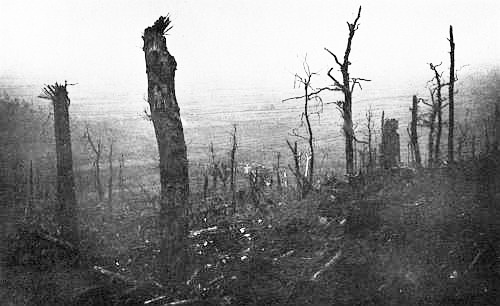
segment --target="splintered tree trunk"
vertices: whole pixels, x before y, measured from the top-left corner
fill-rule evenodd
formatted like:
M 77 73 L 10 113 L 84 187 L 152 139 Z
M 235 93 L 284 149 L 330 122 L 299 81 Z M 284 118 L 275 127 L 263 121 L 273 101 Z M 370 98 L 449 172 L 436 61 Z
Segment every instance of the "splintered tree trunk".
M 354 135 L 354 129 L 352 119 L 352 94 L 349 88 L 349 77 L 348 68 L 346 64 L 345 69 L 341 69 L 343 74 L 344 86 L 348 88 L 344 92 L 344 102 L 343 107 L 344 121 L 344 125 L 343 129 L 345 138 L 345 146 L 346 168 L 346 172 L 348 176 L 354 175 L 354 157 L 353 155 L 354 151 L 353 147 Z
M 429 124 L 428 145 L 428 167 L 430 168 L 434 166 L 434 153 L 435 123 L 437 111 L 437 107 L 435 103 L 434 97 L 434 93 L 430 90 L 430 97 L 432 101 L 432 107 L 429 118 Z
M 450 44 L 450 67 L 449 90 L 449 120 L 448 143 L 448 162 L 449 164 L 453 163 L 454 159 L 454 93 L 455 71 L 454 73 L 455 67 L 455 57 L 454 53 L 455 49 L 455 45 L 453 35 L 453 29 L 451 25 L 450 26 L 449 32 L 450 36 L 449 40 Z
M 110 215 L 111 217 L 112 212 L 112 208 L 113 178 L 113 141 L 110 141 L 110 146 L 108 158 L 109 171 L 108 184 L 108 207 Z
M 154 127 L 158 146 L 160 161 L 160 177 L 161 185 L 160 208 L 160 226 L 161 236 L 160 265 L 162 280 L 169 285 L 175 285 L 185 281 L 188 260 L 187 245 L 188 224 L 187 220 L 189 183 L 188 178 L 188 164 L 186 148 L 178 103 L 176 99 L 174 82 L 176 66 L 176 61 L 167 49 L 165 34 L 170 28 L 170 20 L 168 16 L 159 18 L 154 25 L 145 29 L 143 38 L 146 66 L 146 71 L 148 79 L 148 101 L 151 111 L 151 117 Z
M 236 125 L 233 126 L 232 141 L 232 145 L 230 157 L 231 168 L 230 171 L 230 187 L 232 195 L 232 203 L 233 213 L 236 213 L 236 201 L 235 180 L 235 175 L 236 161 L 237 139 L 236 135 L 237 129 Z
M 500 106 L 498 101 L 496 105 L 495 103 L 494 121 L 494 131 L 495 135 L 494 142 L 494 150 L 496 151 L 500 150 L 500 146 L 499 148 L 500 142 Z
M 282 188 L 280 172 L 280 163 L 281 153 L 279 152 L 277 152 L 277 162 L 275 167 L 277 187 L 278 191 L 281 192 Z
M 95 164 L 95 182 L 99 201 L 102 201 L 104 197 L 104 191 L 102 186 L 100 168 L 100 151 L 99 154 L 96 155 Z
M 412 108 L 412 113 L 411 130 L 410 128 L 411 136 L 410 134 L 411 139 L 411 143 L 416 165 L 417 167 L 421 167 L 421 158 L 419 146 L 418 141 L 417 127 L 418 113 L 418 101 L 417 96 L 413 95 Z
M 72 153 L 70 132 L 69 115 L 68 110 L 70 103 L 66 84 L 62 85 L 55 83 L 55 85 L 49 85 L 44 88 L 41 97 L 52 101 L 54 110 L 54 121 L 57 164 L 57 208 L 56 215 L 62 237 L 73 244 L 77 248 L 79 243 L 77 213 L 77 204 L 75 192 L 75 187 L 73 171 Z

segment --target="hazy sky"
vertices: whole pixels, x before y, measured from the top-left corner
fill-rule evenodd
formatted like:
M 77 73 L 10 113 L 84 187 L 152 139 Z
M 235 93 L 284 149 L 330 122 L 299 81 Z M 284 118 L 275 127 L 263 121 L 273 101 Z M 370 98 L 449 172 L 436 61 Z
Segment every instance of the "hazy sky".
M 324 51 L 324 46 L 340 55 L 344 52 L 347 34 L 346 20 L 352 21 L 360 4 L 363 8 L 358 32 L 354 38 L 352 56 L 352 75 L 373 79 L 367 89 L 421 86 L 424 79 L 431 75 L 427 63 L 444 61 L 443 68 L 448 66 L 448 26 L 453 23 L 455 33 L 457 67 L 466 64 L 476 67 L 500 63 L 500 0 L 412 0 L 382 1 L 320 0 L 316 1 L 276 0 L 231 0 L 203 1 L 199 0 L 75 1 L 45 1 L 0 0 L 0 75 L 14 75 L 27 81 L 36 80 L 49 83 L 66 79 L 71 82 L 79 82 L 79 88 L 96 91 L 108 87 L 113 91 L 146 91 L 146 78 L 141 36 L 144 28 L 152 24 L 160 15 L 171 14 L 174 26 L 167 39 L 168 48 L 178 61 L 177 85 L 194 91 L 215 88 L 289 88 L 293 87 L 293 74 L 301 71 L 301 63 L 306 53 L 312 70 L 324 73 L 334 60 Z

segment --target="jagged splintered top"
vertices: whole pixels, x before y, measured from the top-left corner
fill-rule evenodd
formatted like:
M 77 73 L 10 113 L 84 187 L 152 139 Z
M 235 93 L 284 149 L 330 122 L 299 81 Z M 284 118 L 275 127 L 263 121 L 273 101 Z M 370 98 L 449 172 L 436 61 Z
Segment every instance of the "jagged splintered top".
M 158 20 L 155 22 L 153 26 L 146 28 L 144 32 L 144 36 L 153 35 L 160 35 L 162 36 L 167 35 L 168 31 L 172 29 L 171 21 L 170 19 L 170 15 L 166 15 L 168 16 L 160 16 Z
M 171 24 L 170 15 L 164 16 L 160 16 L 158 20 L 154 24 L 154 25 L 149 27 L 145 29 L 143 37 L 144 43 L 143 50 L 147 52 L 155 51 L 166 50 L 166 45 L 165 36 L 170 29 L 172 28 Z
M 69 100 L 68 96 L 67 87 L 69 85 L 75 85 L 73 84 L 69 84 L 65 81 L 64 85 L 62 84 L 58 84 L 57 82 L 53 85 L 47 85 L 42 89 L 42 93 L 38 97 L 43 99 L 47 99 L 54 100 L 58 98 L 63 98 L 65 102 L 69 104 Z

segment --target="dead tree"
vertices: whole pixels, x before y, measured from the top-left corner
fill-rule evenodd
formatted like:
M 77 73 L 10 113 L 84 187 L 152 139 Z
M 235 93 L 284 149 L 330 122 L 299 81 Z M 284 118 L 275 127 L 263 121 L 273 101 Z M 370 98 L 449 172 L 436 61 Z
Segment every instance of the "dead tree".
M 390 169 L 394 167 L 398 167 L 400 162 L 400 137 L 397 132 L 399 123 L 397 119 L 386 119 L 383 125 L 383 133 L 381 137 L 380 151 L 381 155 L 380 161 L 383 168 L 386 169 Z
M 445 99 L 442 95 L 442 88 L 449 85 L 449 83 L 444 83 L 442 79 L 442 73 L 438 73 L 438 67 L 442 64 L 435 65 L 429 62 L 430 69 L 434 72 L 434 77 L 431 81 L 435 81 L 434 86 L 431 92 L 431 96 L 433 103 L 433 112 L 435 112 L 437 119 L 437 125 L 435 128 L 434 150 L 433 163 L 436 163 L 440 161 L 440 157 L 441 139 L 443 123 L 442 114 L 443 109 L 449 105 L 444 103 Z
M 180 113 L 175 93 L 175 72 L 177 64 L 174 57 L 168 52 L 165 35 L 171 28 L 171 19 L 167 16 L 158 19 L 153 26 L 146 28 L 143 35 L 146 70 L 148 81 L 148 101 L 157 141 L 160 161 L 160 177 L 161 185 L 159 226 L 160 224 L 160 271 L 162 279 L 171 286 L 186 280 L 187 264 L 189 262 L 187 237 L 188 233 L 188 223 L 187 216 L 189 209 L 188 195 L 189 189 L 187 153 Z
M 303 67 L 305 75 L 301 76 L 297 74 L 295 76 L 295 86 L 298 82 L 298 87 L 303 87 L 304 95 L 284 99 L 283 102 L 291 100 L 296 100 L 303 99 L 304 104 L 302 113 L 301 114 L 301 120 L 300 127 L 305 126 L 307 136 L 301 135 L 297 129 L 292 129 L 292 135 L 307 141 L 309 152 L 309 156 L 306 167 L 306 173 L 303 174 L 303 179 L 307 180 L 303 182 L 302 189 L 302 195 L 304 198 L 307 194 L 314 181 L 315 159 L 314 136 L 311 121 L 311 116 L 315 115 L 319 116 L 322 111 L 323 103 L 321 96 L 319 94 L 324 91 L 338 91 L 339 89 L 335 87 L 314 88 L 311 82 L 313 76 L 318 74 L 311 71 L 306 59 L 303 61 Z M 317 102 L 317 110 L 311 110 L 310 102 Z M 289 143 L 290 150 L 292 148 Z
M 125 161 L 123 153 L 120 155 L 119 162 L 118 183 L 119 185 L 120 197 L 123 197 L 123 191 L 125 186 L 124 169 L 125 165 Z
M 293 145 L 291 144 L 289 140 L 286 140 L 288 146 L 292 154 L 292 155 L 294 162 L 294 166 L 292 169 L 292 165 L 287 165 L 290 170 L 294 175 L 296 180 L 297 190 L 300 197 L 302 198 L 308 193 L 303 190 L 305 189 L 304 184 L 306 184 L 306 182 L 304 176 L 301 171 L 300 162 L 300 155 L 298 151 L 297 141 L 295 141 Z
M 62 238 L 70 242 L 77 248 L 79 243 L 77 212 L 77 204 L 75 192 L 75 184 L 74 179 L 70 129 L 69 118 L 69 110 L 70 100 L 68 96 L 67 85 L 66 81 L 64 85 L 56 83 L 53 85 L 48 85 L 43 88 L 41 98 L 48 99 L 52 101 L 54 112 L 54 123 L 57 161 L 57 206 L 56 215 Z
M 113 141 L 111 138 L 109 142 L 111 144 L 110 145 L 108 157 L 109 173 L 108 182 L 108 204 L 109 212 L 111 215 L 112 211 L 112 203 L 113 183 Z
M 210 142 L 209 147 L 210 170 L 210 171 L 212 178 L 212 186 L 213 192 L 217 192 L 217 182 L 220 175 L 219 173 L 220 169 L 219 165 L 219 161 L 216 160 L 215 152 L 213 144 L 213 142 Z
M 472 159 L 475 159 L 476 157 L 476 147 L 477 137 L 476 133 L 472 133 L 471 138 L 471 153 Z
M 353 143 L 356 139 L 354 131 L 352 116 L 352 97 L 355 86 L 357 85 L 361 88 L 360 81 L 371 81 L 363 78 L 351 78 L 349 72 L 349 65 L 351 65 L 349 58 L 351 51 L 352 41 L 356 31 L 358 30 L 359 26 L 358 22 L 360 18 L 361 7 L 360 5 L 357 16 L 353 23 L 347 22 L 349 31 L 346 49 L 345 49 L 343 61 L 341 62 L 336 55 L 336 54 L 325 48 L 325 50 L 333 56 L 336 63 L 340 69 L 342 76 L 342 83 L 337 80 L 332 74 L 333 68 L 330 68 L 327 75 L 334 81 L 334 86 L 344 94 L 344 100 L 336 102 L 344 121 L 343 128 L 345 142 L 346 174 L 350 177 L 354 175 L 354 152 Z
M 500 106 L 498 102 L 495 104 L 494 119 L 493 117 L 494 127 L 494 139 L 493 143 L 494 147 L 494 151 L 496 151 L 500 150 Z
M 435 94 L 436 88 L 429 88 L 429 94 L 431 101 L 430 103 L 423 99 L 421 99 L 422 103 L 429 107 L 430 110 L 418 117 L 421 125 L 429 128 L 428 139 L 428 162 L 427 160 L 428 167 L 433 167 L 434 163 L 434 154 L 435 124 L 437 113 L 437 107 L 435 98 Z
M 99 201 L 102 201 L 104 197 L 104 191 L 101 180 L 100 166 L 102 151 L 102 139 L 98 136 L 96 143 L 91 135 L 87 125 L 84 135 L 94 154 L 94 159 L 93 163 L 94 169 L 94 176 L 95 180 L 94 181 L 95 186 L 98 196 Z
M 418 114 L 418 99 L 416 95 L 413 96 L 411 111 L 412 113 L 412 117 L 410 125 L 410 141 L 411 151 L 415 161 L 417 167 L 419 168 L 422 166 L 421 162 L 420 147 L 419 149 L 418 138 L 417 130 Z
M 32 221 L 33 212 L 34 200 L 34 196 L 35 190 L 34 181 L 33 160 L 30 160 L 30 164 L 28 180 L 28 190 L 25 209 L 24 216 L 25 221 L 29 223 L 30 222 Z
M 233 214 L 234 213 L 236 213 L 236 201 L 235 180 L 236 159 L 237 143 L 237 128 L 236 124 L 234 125 L 233 126 L 233 131 L 231 134 L 231 141 L 230 162 L 230 186 L 232 197 Z
M 370 172 L 372 171 L 375 164 L 374 158 L 375 154 L 374 155 L 373 140 L 374 131 L 373 112 L 370 106 L 370 108 L 366 111 L 366 121 L 367 135 L 368 153 L 367 151 L 368 157 L 367 169 L 369 173 Z
M 276 182 L 278 191 L 281 192 L 282 188 L 282 184 L 281 181 L 282 179 L 280 173 L 280 166 L 281 152 L 278 151 L 276 157 L 276 163 L 274 167 L 276 178 Z
M 453 29 L 450 24 L 449 32 L 450 38 L 449 36 L 450 50 L 450 65 L 449 90 L 448 104 L 449 104 L 448 133 L 448 162 L 449 164 L 453 163 L 454 159 L 454 83 L 456 78 L 455 75 L 455 45 L 453 35 Z
M 463 161 L 463 149 L 467 141 L 469 128 L 467 124 L 465 123 L 462 124 L 458 123 L 458 132 L 459 132 L 457 140 L 457 157 L 459 161 Z

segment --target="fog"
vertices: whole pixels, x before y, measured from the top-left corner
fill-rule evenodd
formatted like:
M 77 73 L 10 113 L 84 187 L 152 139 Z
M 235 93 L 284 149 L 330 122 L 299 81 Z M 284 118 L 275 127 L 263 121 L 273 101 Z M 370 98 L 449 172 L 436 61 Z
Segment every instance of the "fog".
M 351 61 L 352 76 L 372 79 L 359 95 L 364 98 L 383 95 L 425 93 L 425 81 L 431 76 L 427 62 L 443 63 L 444 70 L 448 62 L 448 27 L 452 23 L 455 34 L 457 67 L 467 66 L 466 70 L 476 70 L 500 61 L 500 47 L 497 42 L 500 33 L 500 4 L 494 0 L 475 1 L 323 1 L 132 1 L 3 1 L 0 5 L 0 41 L 8 42 L 0 51 L 0 76 L 4 83 L 13 82 L 17 84 L 40 84 L 66 80 L 78 84 L 72 91 L 74 97 L 91 97 L 122 96 L 124 103 L 140 103 L 146 92 L 146 79 L 141 35 L 143 30 L 161 15 L 171 14 L 174 26 L 167 38 L 167 45 L 178 61 L 177 82 L 178 94 L 181 105 L 192 102 L 194 97 L 203 97 L 206 103 L 216 101 L 220 90 L 250 89 L 255 91 L 286 93 L 293 89 L 293 75 L 302 71 L 302 63 L 306 55 L 312 70 L 324 74 L 317 79 L 318 86 L 327 80 L 324 75 L 329 67 L 334 66 L 333 58 L 324 51 L 325 46 L 339 55 L 344 54 L 347 32 L 346 20 L 352 21 L 359 5 L 363 6 L 359 29 L 354 40 Z

